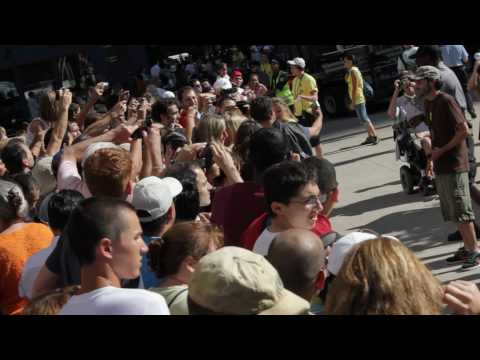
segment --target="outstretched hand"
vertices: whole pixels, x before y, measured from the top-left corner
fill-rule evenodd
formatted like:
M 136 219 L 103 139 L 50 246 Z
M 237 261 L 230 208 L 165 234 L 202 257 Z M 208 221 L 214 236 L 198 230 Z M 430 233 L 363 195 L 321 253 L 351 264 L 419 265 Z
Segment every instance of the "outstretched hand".
M 480 291 L 475 283 L 459 280 L 451 283 L 445 288 L 444 303 L 457 314 L 462 315 L 480 315 Z

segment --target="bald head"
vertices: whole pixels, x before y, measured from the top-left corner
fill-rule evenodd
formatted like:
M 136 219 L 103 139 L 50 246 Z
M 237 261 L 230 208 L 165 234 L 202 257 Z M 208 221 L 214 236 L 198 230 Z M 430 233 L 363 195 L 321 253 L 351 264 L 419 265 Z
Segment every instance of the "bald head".
M 284 232 L 278 235 L 271 244 L 267 258 L 276 269 L 280 275 L 285 287 L 296 294 L 310 301 L 315 292 L 317 280 L 325 265 L 325 255 L 323 241 L 311 231 L 297 229 L 293 229 Z

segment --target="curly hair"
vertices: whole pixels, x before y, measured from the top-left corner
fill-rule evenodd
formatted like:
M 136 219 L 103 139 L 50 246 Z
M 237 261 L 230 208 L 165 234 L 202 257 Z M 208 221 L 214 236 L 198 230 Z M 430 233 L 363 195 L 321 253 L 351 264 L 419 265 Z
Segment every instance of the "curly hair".
M 405 245 L 391 238 L 379 237 L 378 239 L 367 241 L 352 249 L 345 259 L 341 269 L 334 281 L 327 297 L 326 307 L 327 313 L 337 315 L 437 315 L 441 313 L 442 305 L 442 289 L 439 282 Z

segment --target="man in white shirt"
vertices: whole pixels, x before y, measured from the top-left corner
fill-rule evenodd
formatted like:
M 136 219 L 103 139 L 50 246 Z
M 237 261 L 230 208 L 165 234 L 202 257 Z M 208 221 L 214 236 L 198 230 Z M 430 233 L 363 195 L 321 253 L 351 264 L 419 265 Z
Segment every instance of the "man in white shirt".
M 135 209 L 127 202 L 119 199 L 99 197 L 94 197 L 84 201 L 72 212 L 69 222 L 65 231 L 69 240 L 69 245 L 79 260 L 81 268 L 81 289 L 79 293 L 71 298 L 59 313 L 61 315 L 168 315 L 169 311 L 166 302 L 161 295 L 141 289 L 127 289 L 121 288 L 121 279 L 134 279 L 139 277 L 142 261 L 142 255 L 149 251 L 142 238 L 143 233 Z
M 48 224 L 55 236 L 50 246 L 32 255 L 24 266 L 19 286 L 19 295 L 32 300 L 32 291 L 34 282 L 40 270 L 44 265 L 47 259 L 56 246 L 59 239 L 71 213 L 76 206 L 84 199 L 83 195 L 77 191 L 73 190 L 63 190 L 58 193 L 52 193 L 45 198 L 42 207 L 46 204 L 48 211 Z
M 229 77 L 228 72 L 227 64 L 226 63 L 222 63 L 217 70 L 217 72 L 218 76 L 216 81 L 214 84 L 214 88 L 218 96 L 220 94 L 222 90 L 227 90 L 232 88 L 232 84 Z

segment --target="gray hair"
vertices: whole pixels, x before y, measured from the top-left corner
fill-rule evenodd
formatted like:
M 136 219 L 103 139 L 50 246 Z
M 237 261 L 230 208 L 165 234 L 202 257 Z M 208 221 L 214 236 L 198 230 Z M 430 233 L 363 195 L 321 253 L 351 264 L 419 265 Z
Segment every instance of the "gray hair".
M 29 206 L 21 189 L 18 185 L 12 182 L 8 181 L 0 180 L 0 218 L 7 221 L 12 220 L 19 218 L 24 219 L 28 214 Z

